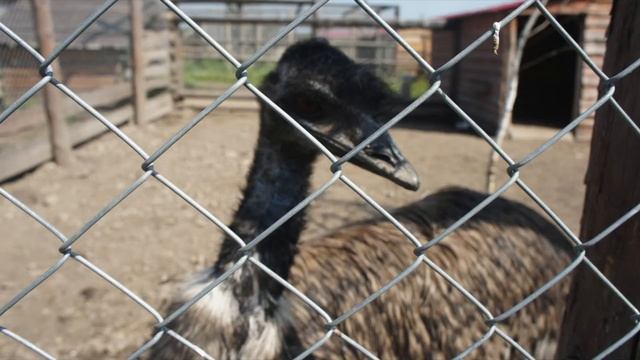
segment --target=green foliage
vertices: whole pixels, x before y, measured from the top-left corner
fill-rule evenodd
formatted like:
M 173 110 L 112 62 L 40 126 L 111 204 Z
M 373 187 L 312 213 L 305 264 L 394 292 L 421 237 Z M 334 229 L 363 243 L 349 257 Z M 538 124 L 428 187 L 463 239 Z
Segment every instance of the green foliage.
M 420 96 L 428 90 L 430 86 L 429 82 L 427 78 L 422 76 L 415 79 L 414 80 L 411 85 L 410 92 L 411 98 L 416 98 Z
M 427 78 L 423 76 L 420 76 L 413 79 L 410 88 L 410 98 L 417 98 L 429 89 L 429 82 Z M 401 93 L 402 86 L 403 80 L 401 76 L 395 74 L 393 75 L 389 75 L 384 77 L 385 82 L 389 85 L 392 90 L 397 93 Z
M 184 76 L 185 86 L 189 88 L 206 87 L 218 84 L 229 84 L 235 82 L 235 68 L 230 64 L 224 60 L 212 59 L 189 59 L 185 61 L 184 70 Z M 250 67 L 248 71 L 249 75 L 249 80 L 256 85 L 260 85 L 265 77 L 275 66 L 275 64 L 269 63 L 256 63 Z
M 385 76 L 383 79 L 391 89 L 393 92 L 397 93 L 401 93 L 402 83 L 402 78 L 399 76 Z

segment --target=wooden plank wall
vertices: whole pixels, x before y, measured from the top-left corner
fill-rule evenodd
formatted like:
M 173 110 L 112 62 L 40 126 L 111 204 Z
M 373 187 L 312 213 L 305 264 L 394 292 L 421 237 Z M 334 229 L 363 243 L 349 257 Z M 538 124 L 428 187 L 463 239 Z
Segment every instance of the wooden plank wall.
M 398 32 L 407 43 L 430 64 L 432 61 L 432 30 L 427 28 L 408 28 L 406 29 L 400 29 Z M 421 68 L 417 62 L 400 44 L 396 45 L 397 58 L 395 64 L 396 70 L 402 73 L 407 74 L 415 75 L 421 72 Z
M 456 55 L 458 51 L 457 44 L 457 31 L 454 29 L 434 29 L 432 35 L 431 65 L 436 69 L 444 64 Z M 452 71 L 445 72 L 442 76 L 441 88 L 450 96 L 455 96 L 452 92 L 454 87 L 454 73 L 455 69 L 450 70 Z
M 65 71 L 64 76 L 65 84 L 74 90 L 81 91 L 101 86 L 107 86 L 123 79 L 114 75 L 121 71 L 120 59 L 124 50 L 108 49 L 104 48 L 88 51 L 73 49 L 65 50 L 60 56 L 60 64 Z M 2 76 L 5 80 L 4 87 L 7 91 L 7 97 L 16 98 L 24 91 L 24 87 L 35 83 L 41 79 L 37 69 L 37 65 L 24 50 L 15 45 L 11 46 L 3 45 L 0 48 L 0 60 Z
M 491 40 L 486 41 L 475 50 L 466 56 L 454 69 L 457 79 L 454 99 L 463 110 L 482 127 L 489 132 L 493 132 L 497 125 L 503 104 L 503 89 L 507 63 L 510 57 L 510 49 L 509 45 L 511 33 L 505 28 L 500 31 L 500 48 L 497 55 L 493 54 Z M 480 14 L 466 18 L 460 22 L 458 33 L 460 37 L 461 50 L 470 44 L 488 30 L 492 28 L 492 24 L 506 16 L 505 12 Z
M 591 2 L 588 6 L 586 12 L 584 22 L 583 40 L 582 45 L 585 51 L 598 66 L 602 68 L 606 46 L 607 31 L 610 20 L 610 13 L 612 4 L 611 0 L 600 0 Z M 585 64 L 581 63 L 579 76 L 582 78 L 577 96 L 577 111 L 576 115 L 583 112 L 597 101 L 599 81 L 598 76 Z M 586 140 L 590 139 L 594 122 L 594 115 L 586 119 L 575 131 L 576 138 Z
M 145 70 L 144 70 L 147 92 L 161 88 L 169 89 L 172 85 L 172 72 L 173 68 L 171 52 L 171 46 L 170 42 L 173 35 L 170 31 L 145 31 L 143 42 L 145 55 Z
M 24 128 L 4 126 L 2 128 L 10 130 L 11 134 L 4 134 L 5 137 L 15 137 L 17 141 L 2 141 L 0 148 L 0 181 L 16 176 L 51 159 L 51 150 L 46 134 L 41 110 L 36 107 L 18 111 L 7 121 L 17 124 L 28 124 Z M 146 120 L 153 121 L 169 114 L 174 110 L 174 100 L 172 94 L 172 59 L 169 46 L 170 34 L 164 31 L 157 32 L 146 31 L 144 40 L 145 54 L 145 83 L 148 99 L 145 106 Z M 134 113 L 131 102 L 132 90 L 129 82 L 121 81 L 107 86 L 94 85 L 93 90 L 78 92 L 79 96 L 103 114 L 109 121 L 118 126 L 132 121 Z M 83 143 L 107 131 L 103 125 L 75 103 L 65 99 L 61 106 L 62 117 L 74 120 L 69 122 L 71 142 L 75 146 Z

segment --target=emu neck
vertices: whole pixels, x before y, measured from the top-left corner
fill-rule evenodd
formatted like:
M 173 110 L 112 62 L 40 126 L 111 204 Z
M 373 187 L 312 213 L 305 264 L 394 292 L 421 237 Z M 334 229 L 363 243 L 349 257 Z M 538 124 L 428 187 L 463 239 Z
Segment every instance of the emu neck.
M 262 128 L 242 201 L 230 227 L 246 242 L 251 241 L 306 197 L 309 187 L 309 180 L 315 155 L 284 144 L 272 142 Z M 296 251 L 296 245 L 304 225 L 304 210 L 302 210 L 259 243 L 255 249 L 259 260 L 282 277 L 287 279 Z M 256 285 L 248 287 L 253 289 L 257 284 L 259 294 L 277 298 L 282 292 L 281 286 L 260 270 L 253 269 L 247 273 L 251 279 L 244 279 Z M 227 236 L 223 243 L 218 264 L 223 267 L 238 259 L 238 244 Z M 241 286 L 247 291 L 247 286 Z

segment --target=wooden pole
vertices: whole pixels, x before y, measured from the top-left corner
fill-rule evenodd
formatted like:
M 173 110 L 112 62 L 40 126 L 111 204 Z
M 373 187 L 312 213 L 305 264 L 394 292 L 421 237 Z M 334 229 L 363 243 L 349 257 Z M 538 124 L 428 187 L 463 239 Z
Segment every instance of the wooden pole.
M 61 110 L 61 104 L 63 100 L 62 94 L 52 86 L 48 85 L 43 88 L 44 108 L 48 126 L 52 155 L 55 162 L 62 166 L 67 166 L 73 162 L 73 155 L 71 149 L 71 142 L 68 127 Z M 37 39 L 41 53 L 45 56 L 53 52 L 55 45 L 55 35 L 50 4 L 49 0 L 31 0 L 32 9 L 35 29 Z M 51 64 L 55 78 L 61 80 L 63 76 L 58 59 Z
M 185 51 L 181 32 L 177 18 L 172 12 L 170 23 L 171 25 L 170 30 L 172 39 L 171 46 L 171 54 L 173 70 L 172 73 L 172 88 L 174 92 L 174 102 L 179 102 L 183 100 L 185 91 L 184 74 L 185 58 L 184 53 Z
M 131 43 L 132 81 L 132 88 L 134 111 L 134 117 L 136 125 L 143 125 L 146 121 L 146 88 L 144 72 L 145 68 L 145 61 L 143 44 L 144 30 L 143 5 L 143 0 L 130 0 Z
M 507 50 L 510 52 L 506 58 L 506 69 L 505 82 L 503 86 L 504 101 L 501 107 L 500 118 L 498 123 L 498 127 L 495 139 L 496 144 L 502 147 L 505 138 L 508 130 L 511 126 L 513 118 L 513 111 L 516 101 L 519 82 L 519 76 L 520 68 L 526 44 L 530 37 L 533 29 L 540 15 L 540 12 L 534 12 L 527 21 L 518 37 L 515 20 L 509 24 L 510 35 L 509 38 L 511 40 Z M 486 188 L 487 192 L 494 192 L 496 189 L 496 169 L 499 158 L 499 154 L 491 148 L 488 165 Z M 547 0 L 541 2 L 546 5 Z M 499 51 L 499 47 L 495 50 Z M 518 38 L 516 43 L 515 38 Z
M 589 166 L 586 177 L 586 195 L 581 228 L 581 239 L 588 241 L 640 202 L 640 139 L 611 105 L 606 105 L 596 113 Z M 605 287 L 586 266 L 581 266 L 574 275 L 569 294 L 556 358 L 586 359 L 591 358 L 612 344 L 638 324 L 631 320 L 632 313 L 611 290 Z M 594 247 L 587 250 L 587 256 L 636 308 L 640 306 L 640 268 L 637 263 L 640 252 L 640 215 L 636 215 Z M 603 71 L 611 77 L 640 57 L 640 3 L 636 0 L 615 0 L 613 7 Z M 640 103 L 637 98 L 640 87 L 640 70 L 636 69 L 616 84 L 615 97 L 636 124 L 640 124 Z M 639 338 L 637 334 L 607 358 L 616 359 L 638 359 L 640 352 Z

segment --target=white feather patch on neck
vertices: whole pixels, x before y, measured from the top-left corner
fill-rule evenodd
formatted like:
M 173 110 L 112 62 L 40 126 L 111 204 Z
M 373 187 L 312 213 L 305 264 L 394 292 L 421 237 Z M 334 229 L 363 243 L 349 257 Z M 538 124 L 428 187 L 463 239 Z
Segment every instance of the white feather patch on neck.
M 231 290 L 226 287 L 224 283 L 218 285 L 192 306 L 192 310 L 209 318 L 213 321 L 221 326 L 232 326 L 240 315 L 239 304 L 237 300 L 234 296 Z M 187 287 L 183 294 L 186 300 L 194 297 L 205 288 L 208 284 L 193 284 Z

